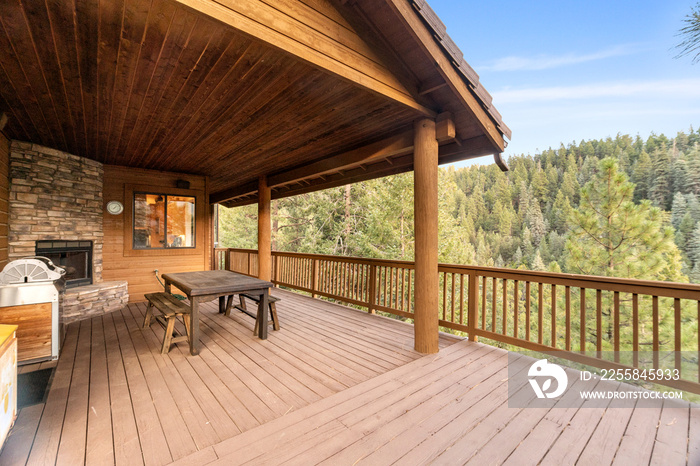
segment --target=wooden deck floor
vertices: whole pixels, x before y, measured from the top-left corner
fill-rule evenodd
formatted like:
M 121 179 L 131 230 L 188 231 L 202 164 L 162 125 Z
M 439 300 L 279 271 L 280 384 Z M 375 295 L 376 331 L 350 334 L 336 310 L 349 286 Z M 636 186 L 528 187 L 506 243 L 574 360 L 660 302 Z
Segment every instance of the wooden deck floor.
M 47 404 L 25 408 L 0 458 L 0 464 L 71 464 L 222 464 L 429 464 L 700 464 L 700 409 L 683 402 L 669 402 L 657 409 L 611 408 L 600 401 L 568 408 L 520 409 L 507 407 L 507 351 L 443 335 L 439 355 L 421 356 L 412 351 L 412 326 L 276 290 L 282 301 L 278 307 L 283 330 L 271 333 L 266 343 L 252 337 L 252 320 L 242 314 L 229 319 L 217 314 L 213 305 L 205 307 L 203 349 L 199 357 L 187 356 L 184 344 L 164 357 L 158 351 L 162 330 L 156 325 L 147 333 L 137 329 L 145 306 L 137 305 L 115 314 L 76 325 L 68 333 Z
M 168 355 L 160 355 L 163 329 L 155 323 L 147 332 L 140 329 L 145 311 L 145 304 L 130 305 L 120 312 L 72 324 L 68 328 L 46 403 L 27 407 L 20 411 L 16 424 L 0 456 L 0 464 L 91 464 L 158 465 L 167 464 L 292 412 L 420 358 L 413 349 L 413 333 L 410 325 L 276 289 L 273 293 L 283 299 L 277 304 L 282 331 L 270 331 L 268 340 L 262 341 L 252 336 L 253 320 L 237 311 L 227 318 L 219 314 L 214 302 L 205 304 L 202 310 L 202 351 L 199 357 L 189 357 L 186 344 L 175 345 Z M 460 339 L 443 334 L 439 344 L 444 348 Z

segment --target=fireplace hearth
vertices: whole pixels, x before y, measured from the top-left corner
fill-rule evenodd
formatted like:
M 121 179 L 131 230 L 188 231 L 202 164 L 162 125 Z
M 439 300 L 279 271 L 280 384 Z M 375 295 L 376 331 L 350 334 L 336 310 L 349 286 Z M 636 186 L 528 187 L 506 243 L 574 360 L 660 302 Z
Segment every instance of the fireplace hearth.
M 87 241 L 41 240 L 36 242 L 36 255 L 49 258 L 53 263 L 66 269 L 65 282 L 66 289 L 86 285 L 93 284 L 92 263 L 93 241 Z

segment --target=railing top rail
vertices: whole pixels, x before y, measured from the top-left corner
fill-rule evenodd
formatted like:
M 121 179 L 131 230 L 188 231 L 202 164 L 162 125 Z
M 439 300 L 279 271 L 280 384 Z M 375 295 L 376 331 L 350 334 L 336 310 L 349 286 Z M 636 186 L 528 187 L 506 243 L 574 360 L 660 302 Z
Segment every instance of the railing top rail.
M 684 297 L 692 299 L 700 299 L 700 285 L 694 284 L 598 276 L 548 272 L 492 267 L 455 264 L 439 264 L 439 271 L 451 273 L 461 273 L 512 279 L 593 289 L 598 288 L 607 289 L 613 286 L 623 292 L 651 294 L 657 293 L 665 295 L 682 292 Z M 291 252 L 273 251 L 273 255 L 281 257 L 294 257 L 369 264 L 407 268 L 414 268 L 414 263 L 409 261 L 363 258 L 348 256 L 340 256 Z M 255 249 L 228 248 L 229 251 L 245 253 L 257 253 Z

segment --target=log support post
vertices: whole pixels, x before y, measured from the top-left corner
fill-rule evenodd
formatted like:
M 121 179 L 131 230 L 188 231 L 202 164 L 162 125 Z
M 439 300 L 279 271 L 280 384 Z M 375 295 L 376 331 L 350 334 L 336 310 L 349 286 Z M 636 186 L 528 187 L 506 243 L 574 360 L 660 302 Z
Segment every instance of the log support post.
M 415 350 L 425 354 L 437 353 L 439 349 L 439 318 L 438 299 L 439 295 L 438 256 L 438 143 L 436 137 L 436 122 L 427 118 L 416 121 L 414 125 L 414 198 L 415 244 L 415 305 L 414 316 Z
M 268 281 L 271 281 L 272 258 L 271 249 L 271 191 L 268 185 L 266 176 L 260 176 L 258 186 L 258 278 Z

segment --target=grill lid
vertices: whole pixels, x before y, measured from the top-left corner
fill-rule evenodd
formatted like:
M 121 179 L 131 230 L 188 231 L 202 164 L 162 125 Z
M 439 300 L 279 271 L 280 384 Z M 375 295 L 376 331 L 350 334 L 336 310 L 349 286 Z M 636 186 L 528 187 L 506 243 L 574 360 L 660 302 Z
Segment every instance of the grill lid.
M 6 285 L 8 284 L 31 283 L 57 280 L 65 276 L 66 270 L 55 265 L 46 257 L 37 256 L 35 257 L 29 257 L 9 262 L 0 273 L 0 284 Z

